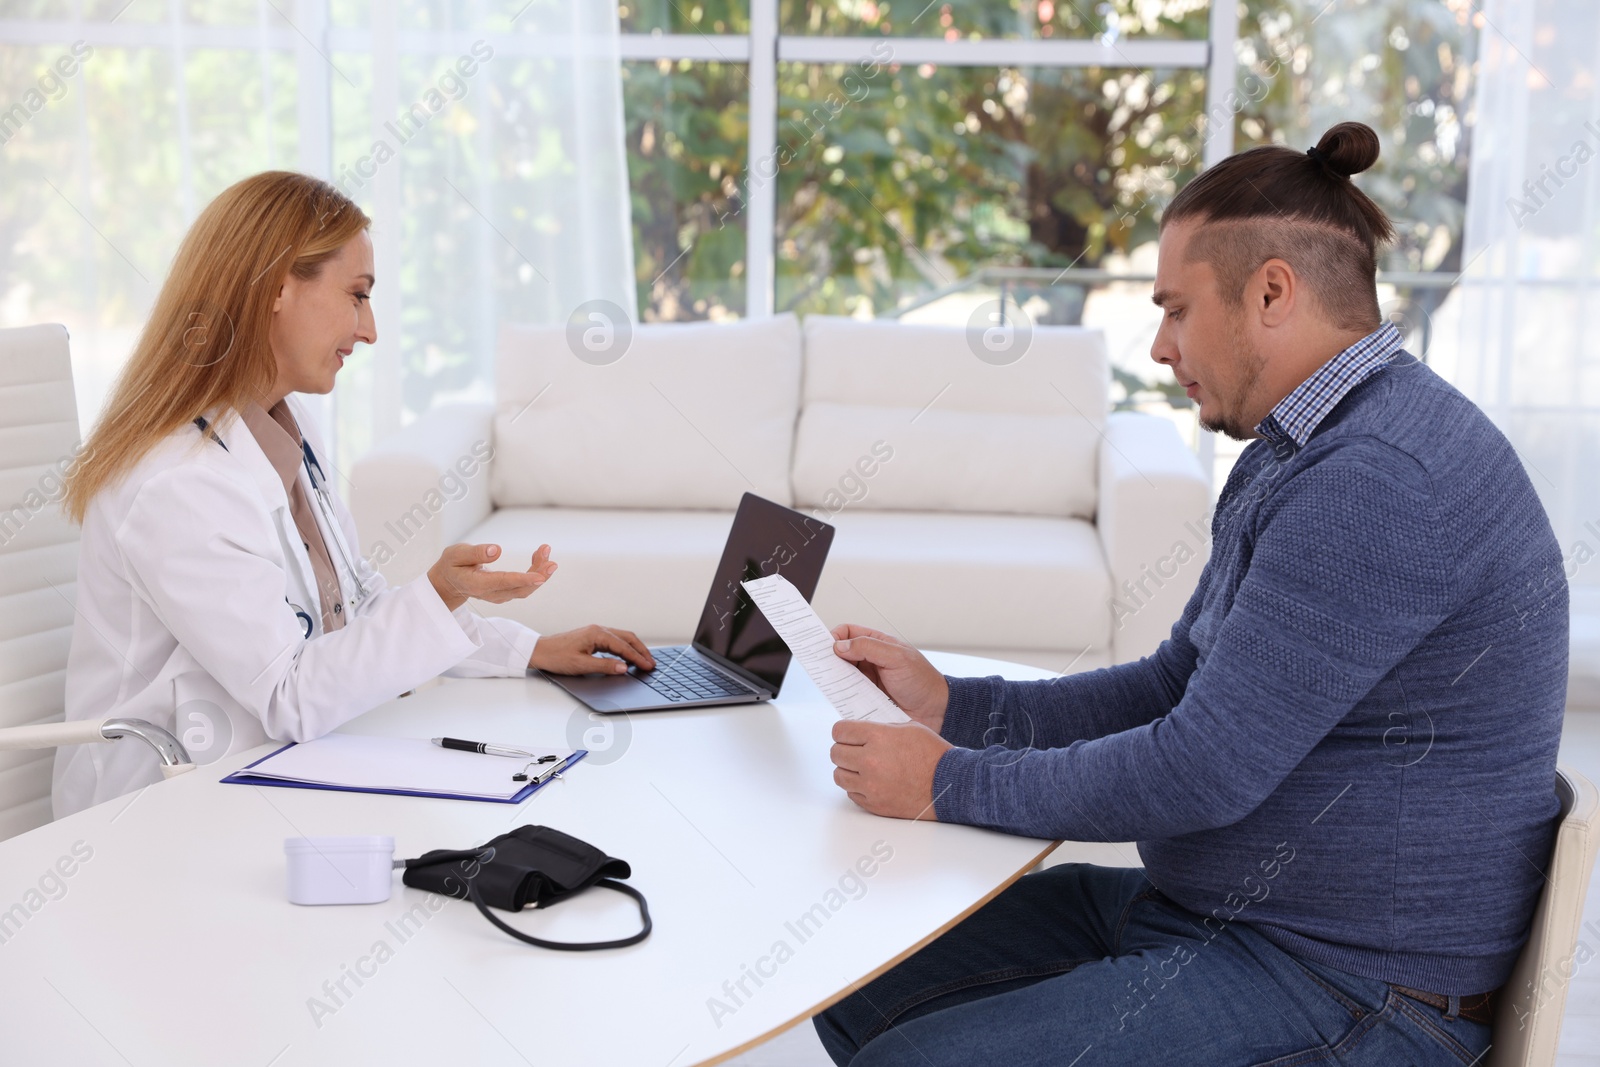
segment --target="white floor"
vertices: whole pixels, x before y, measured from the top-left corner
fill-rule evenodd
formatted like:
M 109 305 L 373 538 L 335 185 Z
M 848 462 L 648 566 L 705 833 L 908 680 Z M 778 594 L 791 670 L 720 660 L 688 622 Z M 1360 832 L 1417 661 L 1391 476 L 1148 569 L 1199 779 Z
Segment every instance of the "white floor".
M 1586 966 L 1580 967 L 1570 987 L 1557 1067 L 1600 1067 L 1600 958 L 1589 958 Z M 810 1024 L 801 1024 L 728 1063 L 740 1067 L 831 1067 L 831 1061 L 823 1051 Z M 1600 710 L 1568 710 L 1560 760 L 1600 784 Z M 1585 921 L 1600 927 L 1600 868 L 1592 880 L 1585 911 Z M 1104 861 L 1109 865 L 1121 862 L 1112 851 Z M 1591 957 L 1600 956 L 1600 945 L 1596 945 Z

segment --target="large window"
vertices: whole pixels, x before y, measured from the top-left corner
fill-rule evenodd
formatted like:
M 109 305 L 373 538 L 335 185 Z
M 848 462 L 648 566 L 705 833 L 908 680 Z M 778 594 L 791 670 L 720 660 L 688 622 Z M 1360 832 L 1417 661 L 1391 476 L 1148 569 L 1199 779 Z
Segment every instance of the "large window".
M 1167 186 L 1193 172 L 1204 153 L 1210 35 L 1222 35 L 1231 53 L 1232 12 L 1211 12 L 1205 0 L 1120 0 L 1088 6 L 1062 0 L 622 0 L 623 55 L 635 61 L 629 75 L 630 169 L 667 195 L 635 196 L 635 246 L 651 250 L 636 263 L 644 318 L 709 318 L 780 311 L 886 314 L 988 266 L 1090 266 L 1149 234 L 1152 210 L 1119 211 L 1133 184 Z M 675 254 L 737 269 L 743 298 L 709 284 L 662 277 L 658 234 L 677 233 Z M 746 242 L 742 258 L 696 250 L 706 240 L 724 249 L 739 226 Z M 1149 182 L 1145 170 L 1180 155 L 1171 175 Z M 1214 139 L 1221 157 L 1231 142 L 1231 124 L 1221 123 Z M 742 159 L 728 139 L 741 125 L 746 134 Z M 652 63 L 661 80 L 642 76 Z
M 356 192 L 375 203 L 387 331 L 369 358 L 352 363 L 331 421 L 348 456 L 443 399 L 488 395 L 496 325 L 507 318 L 559 321 L 566 315 L 558 241 L 584 197 L 616 204 L 617 295 L 647 321 L 720 320 L 792 311 L 963 323 L 976 305 L 999 297 L 1033 320 L 1104 328 L 1115 365 L 1117 403 L 1170 416 L 1208 460 L 1213 441 L 1147 354 L 1158 319 L 1148 300 L 1159 212 L 1184 180 L 1238 148 L 1274 141 L 1304 148 L 1336 120 L 1363 119 L 1383 137 L 1382 163 L 1359 181 L 1394 218 L 1402 236 L 1383 263 L 1382 298 L 1418 353 L 1433 359 L 1451 329 L 1472 135 L 1478 25 L 1473 0 L 1201 0 L 618 0 L 617 10 L 559 0 L 277 0 L 223 0 L 178 4 L 93 0 L 63 5 L 21 1 L 0 5 L 0 94 L 23 101 L 41 72 L 82 38 L 95 50 L 78 75 L 34 108 L 3 145 L 7 195 L 0 205 L 0 324 L 68 321 L 87 422 L 132 343 L 181 234 L 202 204 L 245 173 L 293 166 L 341 181 L 370 154 L 388 119 L 443 85 L 448 98 Z M 552 96 L 560 25 L 594 14 L 608 42 L 620 26 L 621 86 L 571 85 L 571 101 Z M 604 185 L 576 176 L 582 138 L 605 139 L 627 175 Z M 470 76 L 441 82 L 481 37 L 495 55 Z M 621 102 L 574 121 L 575 105 L 611 93 Z
M 650 84 L 627 95 L 641 315 L 657 321 L 796 311 L 962 322 L 977 304 L 1000 297 L 1038 322 L 1080 323 L 1105 329 L 1112 351 L 1118 403 L 1172 417 L 1209 462 L 1215 442 L 1197 429 L 1189 403 L 1147 357 L 1158 319 L 1149 301 L 1158 215 L 1178 187 L 1205 164 L 1257 143 L 1309 146 L 1333 122 L 1354 118 L 1375 126 L 1384 142 L 1381 163 L 1359 181 L 1394 218 L 1400 238 L 1382 263 L 1383 309 L 1405 330 L 1414 353 L 1433 355 L 1459 273 L 1478 31 L 1470 0 L 1341 0 L 1334 19 L 1325 0 L 1245 0 L 1216 7 L 1199 0 L 623 0 L 624 51 L 679 85 Z M 1215 461 L 1224 473 L 1239 446 L 1223 441 Z M 728 139 L 742 127 L 749 141 L 742 154 Z M 674 130 L 669 148 L 646 134 Z M 645 181 L 672 194 L 640 195 Z M 662 275 L 667 252 L 684 258 Z

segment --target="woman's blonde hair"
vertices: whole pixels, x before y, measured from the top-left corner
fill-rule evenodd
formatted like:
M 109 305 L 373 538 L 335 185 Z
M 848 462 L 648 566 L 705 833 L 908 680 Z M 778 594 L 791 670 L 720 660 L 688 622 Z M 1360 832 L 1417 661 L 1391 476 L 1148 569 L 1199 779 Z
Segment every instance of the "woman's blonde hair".
M 276 363 L 268 340 L 273 304 L 287 276 L 310 281 L 341 248 L 370 225 L 370 220 L 348 197 L 324 181 L 298 173 L 271 170 L 234 183 L 205 208 L 186 235 L 135 348 L 101 414 L 98 423 L 67 473 L 63 504 L 66 513 L 80 525 L 94 496 L 124 475 L 164 438 L 211 409 L 235 411 L 267 397 L 276 381 Z

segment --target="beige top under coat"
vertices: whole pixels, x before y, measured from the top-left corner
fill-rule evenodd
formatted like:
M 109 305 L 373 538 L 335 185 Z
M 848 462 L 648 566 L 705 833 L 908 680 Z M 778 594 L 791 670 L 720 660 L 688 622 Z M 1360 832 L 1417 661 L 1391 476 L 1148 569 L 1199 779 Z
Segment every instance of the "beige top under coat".
M 283 482 L 297 530 L 308 553 L 318 587 L 323 633 L 329 633 L 344 626 L 343 597 L 331 557 L 315 518 L 311 502 L 298 476 L 303 460 L 302 438 L 295 419 L 284 401 L 280 400 L 269 412 L 255 404 L 248 404 L 241 414 L 243 421 Z

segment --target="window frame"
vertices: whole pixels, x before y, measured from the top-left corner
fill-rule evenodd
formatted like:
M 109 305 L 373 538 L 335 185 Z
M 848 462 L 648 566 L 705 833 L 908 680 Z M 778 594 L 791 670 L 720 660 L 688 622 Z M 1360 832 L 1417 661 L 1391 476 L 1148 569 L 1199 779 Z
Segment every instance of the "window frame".
M 746 318 L 765 318 L 775 314 L 776 174 L 764 178 L 752 162 L 776 158 L 778 106 L 777 75 L 778 63 L 854 64 L 884 40 L 893 43 L 895 63 L 977 67 L 1133 68 L 1206 69 L 1206 126 L 1200 159 L 1204 168 L 1233 154 L 1236 110 L 1238 6 L 1226 0 L 1210 3 L 1207 40 L 997 39 L 978 40 L 888 36 L 840 37 L 784 34 L 779 31 L 778 0 L 750 0 L 749 34 L 622 33 L 619 42 L 623 61 L 714 61 L 746 64 L 749 84 L 746 202 Z
M 777 159 L 778 63 L 855 63 L 883 41 L 892 41 L 896 62 L 975 67 L 1147 68 L 1205 69 L 1208 75 L 1201 166 L 1210 166 L 1233 153 L 1236 97 L 1238 8 L 1228 0 L 1210 3 L 1206 40 L 1088 38 L 1072 40 L 1016 39 L 976 40 L 886 36 L 827 37 L 779 33 L 779 0 L 751 0 L 748 34 L 620 33 L 618 50 L 622 61 L 715 61 L 744 64 L 750 84 L 747 162 Z M 181 70 L 183 55 L 191 48 L 233 48 L 293 55 L 298 75 L 296 167 L 304 172 L 333 178 L 332 53 L 368 47 L 375 55 L 371 107 L 374 129 L 398 107 L 398 54 L 441 49 L 445 35 L 400 31 L 392 4 L 375 3 L 370 25 L 358 29 L 333 26 L 330 0 L 294 0 L 289 10 L 258 0 L 256 25 L 192 25 L 170 19 L 157 22 L 104 22 L 76 19 L 0 19 L 0 38 L 14 44 L 49 43 L 82 39 L 94 46 L 166 49 Z M 746 318 L 765 318 L 775 314 L 777 174 L 746 176 Z M 372 351 L 375 388 L 371 403 L 374 440 L 401 428 L 399 335 L 388 330 Z M 373 192 L 377 217 L 396 218 L 400 209 L 399 174 L 392 167 L 377 179 Z M 398 235 L 381 230 L 374 247 L 380 273 L 398 277 Z M 510 54 L 537 53 L 540 42 L 510 37 L 496 43 Z M 1212 434 L 1202 434 L 1198 451 L 1208 471 L 1213 451 Z M 385 314 L 399 321 L 399 293 L 384 293 Z M 185 165 L 179 193 L 192 208 L 193 193 L 189 168 Z M 337 421 L 336 401 L 329 399 L 320 415 L 330 427 Z M 181 121 L 183 159 L 188 160 L 187 123 Z M 188 101 L 179 95 L 180 120 L 187 118 Z

